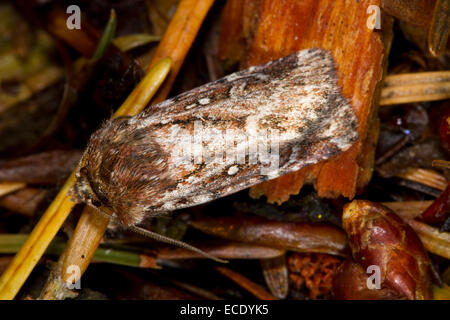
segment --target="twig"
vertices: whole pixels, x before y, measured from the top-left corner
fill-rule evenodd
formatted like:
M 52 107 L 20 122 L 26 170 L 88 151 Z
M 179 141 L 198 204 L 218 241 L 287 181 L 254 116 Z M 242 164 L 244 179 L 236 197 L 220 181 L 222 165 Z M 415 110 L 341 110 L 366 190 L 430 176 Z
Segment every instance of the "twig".
M 398 177 L 425 185 L 439 190 L 445 190 L 447 186 L 447 181 L 445 177 L 438 173 L 432 170 L 419 168 L 409 168 L 397 176 Z
M 215 269 L 222 274 L 246 290 L 252 294 L 259 299 L 264 300 L 276 300 L 276 298 L 269 293 L 263 288 L 259 285 L 255 283 L 241 274 L 234 271 L 228 268 L 220 266 L 216 266 Z
M 199 218 L 191 222 L 192 227 L 213 236 L 235 241 L 239 241 L 248 243 L 285 249 L 300 252 L 317 252 L 343 256 L 347 256 L 347 238 L 345 234 L 341 229 L 320 223 L 294 222 L 276 221 L 258 217 L 218 217 L 216 218 L 209 217 L 205 218 Z
M 0 278 L 0 300 L 8 300 L 13 299 L 43 254 L 65 220 L 71 211 L 75 203 L 71 201 L 67 194 L 73 185 L 75 180 L 75 174 L 73 173 L 63 186 L 53 202 L 46 211 L 27 239 L 27 240 L 16 255 L 11 263 Z
M 411 136 L 409 135 L 405 135 L 402 139 L 391 148 L 385 153 L 374 161 L 377 166 L 382 164 L 393 156 L 406 146 L 411 140 Z
M 156 62 L 165 57 L 171 57 L 173 61 L 173 66 L 171 72 L 163 86 L 156 97 L 152 101 L 154 104 L 165 100 L 171 89 L 176 77 L 187 54 L 196 36 L 205 17 L 214 1 L 215 0 L 181 0 L 175 13 L 156 51 L 148 70 L 153 67 Z
M 392 210 L 396 213 L 396 214 L 405 219 L 414 219 L 424 212 L 434 201 L 400 201 L 398 202 L 387 202 L 381 203 Z
M 445 51 L 447 47 L 447 42 L 449 37 L 450 31 L 449 20 L 450 22 L 450 0 L 437 0 L 435 6 L 433 16 L 430 27 L 428 33 L 428 48 L 430 52 L 433 56 L 438 57 L 442 55 Z
M 224 241 L 207 241 L 209 242 L 196 243 L 192 244 L 196 247 L 216 257 L 227 259 L 272 259 L 284 255 L 285 251 L 282 249 L 274 248 L 263 246 L 248 244 L 240 242 Z M 204 256 L 192 251 L 182 248 L 170 246 L 158 246 L 156 250 L 156 255 L 158 260 L 196 259 L 204 259 Z
M 450 169 L 450 161 L 440 160 L 433 160 L 432 162 L 432 166 L 434 167 L 438 167 L 448 169 Z
M 27 185 L 21 182 L 1 182 L 0 185 L 0 197 L 8 194 L 23 188 Z
M 94 257 L 95 261 L 142 268 L 153 268 L 157 269 L 161 268 L 156 264 L 156 259 L 139 251 L 134 248 L 130 248 L 119 246 L 102 245 L 96 250 Z M 26 241 L 29 235 L 27 234 L 0 234 L 0 254 L 10 254 L 17 253 Z M 55 237 L 44 253 L 46 254 L 53 255 L 60 255 L 66 246 L 66 242 L 62 238 Z M 153 264 L 149 263 L 152 259 Z
M 409 224 L 416 232 L 419 236 L 423 244 L 428 251 L 437 255 L 450 259 L 450 233 L 446 232 L 440 232 L 438 228 L 435 228 L 421 222 L 409 219 L 407 221 Z
M 383 106 L 404 103 L 408 103 L 430 101 L 449 99 L 450 97 L 450 71 L 439 71 L 435 72 L 411 73 L 406 74 L 392 75 L 387 76 L 382 90 L 380 104 Z

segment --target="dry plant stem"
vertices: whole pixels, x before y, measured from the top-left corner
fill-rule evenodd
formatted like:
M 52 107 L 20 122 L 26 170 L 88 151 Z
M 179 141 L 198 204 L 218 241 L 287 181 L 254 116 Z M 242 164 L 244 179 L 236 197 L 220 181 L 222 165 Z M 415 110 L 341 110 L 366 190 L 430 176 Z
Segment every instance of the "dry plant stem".
M 85 272 L 95 253 L 99 245 L 108 226 L 109 220 L 107 217 L 96 212 L 96 210 L 86 205 L 78 222 L 75 230 L 68 244 L 64 254 L 59 259 L 63 261 L 60 265 L 62 266 L 61 271 L 63 281 L 68 281 L 67 277 L 71 275 L 65 272 L 70 266 L 74 265 L 80 267 L 80 277 Z M 85 260 L 88 263 L 84 263 Z
M 75 265 L 80 267 L 80 277 L 87 268 L 97 248 L 109 223 L 109 219 L 97 213 L 94 213 L 92 209 L 86 206 L 83 211 L 74 233 L 68 244 L 67 250 L 64 259 L 62 272 L 64 280 L 67 276 L 65 272 L 69 266 Z M 169 72 L 172 62 L 171 58 L 164 58 L 150 70 L 128 97 L 119 109 L 113 116 L 114 118 L 127 115 L 131 116 L 136 114 L 143 110 L 160 86 Z
M 21 182 L 1 182 L 0 185 L 0 197 L 11 193 L 15 191 L 19 190 L 25 187 L 27 185 Z
M 347 247 L 347 240 L 345 235 L 340 229 L 319 223 L 296 223 L 270 220 L 258 217 L 223 217 L 219 218 L 204 218 L 193 221 L 191 225 L 195 228 L 208 234 L 226 239 L 267 246 L 286 249 L 299 252 L 317 252 L 345 256 Z
M 415 168 L 409 168 L 397 176 L 398 177 L 425 185 L 439 190 L 445 190 L 447 186 L 447 181 L 445 177 L 435 171 L 427 169 Z
M 408 144 L 411 142 L 411 136 L 409 135 L 405 135 L 402 139 L 391 148 L 385 153 L 381 156 L 375 160 L 375 165 L 379 166 L 385 162 L 396 154 L 401 150 Z
M 387 202 L 381 203 L 384 205 L 394 211 L 398 215 L 404 219 L 414 219 L 422 214 L 434 201 L 400 201 L 398 202 Z
M 408 219 L 407 221 L 410 226 L 414 229 L 419 236 L 424 245 L 427 250 L 437 255 L 450 259 L 450 233 L 446 232 L 440 232 L 438 228 L 432 227 L 424 223 L 414 220 Z
M 193 245 L 201 250 L 219 258 L 228 259 L 272 259 L 284 255 L 285 251 L 281 249 L 267 247 L 237 242 L 221 241 L 220 242 L 214 241 L 208 241 L 206 244 L 205 242 L 199 243 L 194 243 Z M 190 250 L 182 248 L 170 246 L 158 246 L 156 249 L 156 255 L 158 260 L 194 259 L 198 258 L 204 260 L 204 256 Z
M 50 66 L 52 67 L 47 67 L 41 72 L 37 74 L 32 76 L 26 80 L 27 87 L 31 90 L 30 96 L 39 92 L 58 82 L 64 75 L 64 71 L 60 67 Z M 24 100 L 28 98 L 27 96 Z
M 440 160 L 433 160 L 432 165 L 434 167 L 438 167 L 448 169 L 450 169 L 450 161 Z
M 431 54 L 436 57 L 441 56 L 445 51 L 447 47 L 447 43 L 450 32 L 450 28 L 449 24 L 450 18 L 450 0 L 437 0 L 435 6 L 433 16 L 429 30 L 428 35 L 428 48 Z
M 63 223 L 69 214 L 75 203 L 71 201 L 67 194 L 74 184 L 76 174 L 72 174 L 61 189 L 55 199 L 49 207 L 33 230 L 26 242 L 17 254 L 7 269 L 2 275 L 0 279 L 0 300 L 6 300 L 13 299 L 43 254 Z
M 196 36 L 205 17 L 214 1 L 215 0 L 181 0 L 173 17 L 160 43 L 148 68 L 148 70 L 153 67 L 156 62 L 167 56 L 172 58 L 173 64 L 171 72 L 165 84 L 161 89 L 157 96 L 152 101 L 152 103 L 157 103 L 165 100 L 171 89 L 176 77 L 187 54 Z
M 285 299 L 289 292 L 289 282 L 287 265 L 286 260 L 286 256 L 285 255 L 270 259 L 261 259 L 260 261 L 264 277 L 267 285 L 274 296 L 279 299 Z
M 408 201 L 404 202 L 387 202 L 383 204 L 392 210 L 406 221 L 416 232 L 427 250 L 433 253 L 444 257 L 450 260 L 450 234 L 447 232 L 440 232 L 438 228 L 432 227 L 425 223 L 414 220 L 427 210 L 433 203 L 433 201 Z
M 144 268 L 154 268 L 159 269 L 160 267 L 156 264 L 156 260 L 155 256 L 142 253 L 140 253 L 139 248 L 133 247 L 109 246 L 101 246 L 96 252 L 93 259 L 96 261 L 101 262 L 115 264 L 124 266 L 128 266 Z M 17 253 L 28 238 L 29 234 L 0 234 L 0 254 L 10 254 Z M 66 247 L 66 241 L 56 236 L 45 252 L 46 255 L 61 255 Z
M 70 200 L 68 193 L 75 183 L 75 172 L 73 172 L 68 179 L 60 191 L 55 199 L 46 211 L 21 249 L 17 254 L 8 268 L 2 275 L 0 279 L 0 299 L 13 299 L 27 278 L 46 249 L 69 214 L 75 203 Z M 170 60 L 168 61 L 163 61 L 153 69 L 167 74 L 170 68 Z
M 444 100 L 450 98 L 450 71 L 439 71 L 435 72 L 427 72 L 392 75 L 387 76 L 382 90 L 380 104 L 382 106 L 405 103 L 422 102 L 427 101 Z
M 216 266 L 215 269 L 223 275 L 230 279 L 237 284 L 252 294 L 259 299 L 264 300 L 276 300 L 276 298 L 269 293 L 263 288 L 257 284 L 245 277 L 241 274 L 234 271 L 228 268 L 220 266 Z
M 61 279 L 59 271 L 61 267 L 62 259 L 60 259 L 56 264 L 52 266 L 49 277 L 52 281 L 47 281 L 46 285 L 42 290 L 39 300 L 48 300 L 54 297 L 59 300 L 62 300 L 66 298 L 74 298 L 79 294 L 69 289 L 66 283 Z M 62 256 L 65 255 L 63 251 Z

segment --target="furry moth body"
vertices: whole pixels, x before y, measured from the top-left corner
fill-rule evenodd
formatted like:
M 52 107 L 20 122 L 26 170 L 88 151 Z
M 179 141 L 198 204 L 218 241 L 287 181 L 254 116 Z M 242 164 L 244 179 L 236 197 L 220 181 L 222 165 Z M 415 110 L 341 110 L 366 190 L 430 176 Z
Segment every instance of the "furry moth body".
M 107 122 L 92 135 L 77 172 L 77 182 L 72 193 L 75 200 L 97 206 L 101 205 L 116 213 L 124 225 L 135 225 L 147 216 L 204 203 L 239 191 L 266 180 L 277 177 L 329 158 L 347 150 L 357 138 L 357 119 L 351 106 L 341 94 L 332 57 L 327 51 L 320 49 L 306 49 L 272 62 L 235 73 L 177 96 L 149 108 L 135 117 L 117 119 Z M 258 144 L 275 147 L 275 158 L 258 159 Z M 180 161 L 180 157 L 174 155 L 174 150 L 182 149 L 193 142 L 187 159 L 192 161 Z M 196 141 L 196 130 L 204 133 L 201 141 Z M 216 158 L 205 159 L 205 155 L 215 153 Z M 271 159 L 276 162 L 277 166 L 271 166 Z M 255 136 L 251 142 L 249 136 Z

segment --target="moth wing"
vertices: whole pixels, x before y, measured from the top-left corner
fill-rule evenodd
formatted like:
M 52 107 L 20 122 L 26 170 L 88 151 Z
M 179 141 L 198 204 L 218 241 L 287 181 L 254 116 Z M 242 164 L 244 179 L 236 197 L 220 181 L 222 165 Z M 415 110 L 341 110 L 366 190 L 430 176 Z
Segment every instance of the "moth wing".
M 152 107 L 147 111 L 130 120 L 138 128 L 152 133 L 153 138 L 167 155 L 168 169 L 171 183 L 156 198 L 151 200 L 147 208 L 148 212 L 169 211 L 199 204 L 239 191 L 266 180 L 275 178 L 334 156 L 348 149 L 357 139 L 357 120 L 352 107 L 342 95 L 339 87 L 332 57 L 327 51 L 320 49 L 307 49 L 269 63 L 232 74 L 224 78 L 189 91 Z

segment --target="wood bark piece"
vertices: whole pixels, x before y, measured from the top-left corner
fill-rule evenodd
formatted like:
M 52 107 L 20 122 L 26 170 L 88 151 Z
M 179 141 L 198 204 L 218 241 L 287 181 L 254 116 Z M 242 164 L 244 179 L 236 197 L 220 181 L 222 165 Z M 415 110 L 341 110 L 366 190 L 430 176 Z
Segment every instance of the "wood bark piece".
M 302 49 L 313 47 L 319 47 L 330 50 L 335 60 L 339 78 L 339 84 L 342 88 L 344 96 L 350 100 L 358 118 L 360 139 L 347 151 L 339 156 L 274 180 L 263 183 L 251 189 L 251 196 L 256 197 L 265 195 L 270 203 L 281 203 L 287 200 L 290 195 L 297 194 L 305 182 L 314 182 L 319 196 L 336 197 L 340 195 L 352 198 L 358 189 L 364 186 L 371 174 L 373 162 L 362 158 L 366 146 L 365 142 L 378 133 L 371 129 L 377 126 L 376 116 L 377 102 L 386 59 L 392 37 L 392 19 L 382 17 L 382 30 L 372 30 L 367 27 L 367 21 L 370 17 L 367 10 L 370 5 L 381 5 L 380 1 L 310 0 L 301 1 L 287 0 L 278 1 L 260 0 L 243 1 L 237 0 L 228 0 L 223 12 L 219 53 L 221 58 L 231 65 L 240 59 L 242 68 L 276 59 Z

